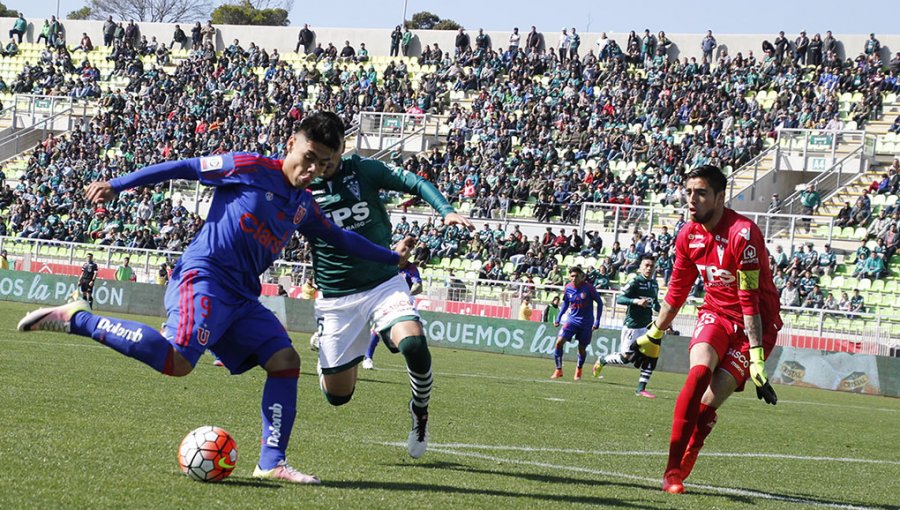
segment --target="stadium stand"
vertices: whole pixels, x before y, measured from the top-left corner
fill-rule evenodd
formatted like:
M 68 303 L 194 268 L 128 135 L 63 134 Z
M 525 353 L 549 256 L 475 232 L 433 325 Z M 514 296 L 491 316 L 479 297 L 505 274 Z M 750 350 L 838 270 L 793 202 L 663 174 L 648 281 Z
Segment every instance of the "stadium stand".
M 898 71 L 875 53 L 844 60 L 826 51 L 813 64 L 763 54 L 716 52 L 712 58 L 672 58 L 666 46 L 637 41 L 607 42 L 572 59 L 552 51 L 511 51 L 501 48 L 431 49 L 421 56 L 393 57 L 373 53 L 363 61 L 340 57 L 332 44 L 319 55 L 270 50 L 222 36 L 232 44 L 200 44 L 196 50 L 169 48 L 152 37 L 83 51 L 22 42 L 16 54 L 0 58 L 1 100 L 6 105 L 17 95 L 64 96 L 89 105 L 91 113 L 66 132 L 50 134 L 33 147 L 4 161 L 0 170 L 0 235 L 13 256 L 29 254 L 39 260 L 74 263 L 89 249 L 106 250 L 100 260 L 115 266 L 127 249 L 138 250 L 132 260 L 149 281 L 158 266 L 182 249 L 202 224 L 202 202 L 209 198 L 181 186 L 139 190 L 97 211 L 81 199 L 79 190 L 93 179 L 113 177 L 159 161 L 240 149 L 279 155 L 294 122 L 313 109 L 334 110 L 352 127 L 367 113 L 427 114 L 441 124 L 442 143 L 420 153 L 390 153 L 392 163 L 432 180 L 460 211 L 484 223 L 473 235 L 424 218 L 418 203 L 388 193 L 383 198 L 399 211 L 422 217 L 421 225 L 398 221 L 396 235 L 418 235 L 416 254 L 428 280 L 456 291 L 456 297 L 498 304 L 531 292 L 537 303 L 549 302 L 568 265 L 583 265 L 599 288 L 615 291 L 641 252 L 660 255 L 659 273 L 664 282 L 683 203 L 683 173 L 701 164 L 719 164 L 735 183 L 754 183 L 742 177 L 750 167 L 775 168 L 774 152 L 797 150 L 785 133 L 865 133 L 872 145 L 865 171 L 829 188 L 815 184 L 823 202 L 814 211 L 824 220 L 807 232 L 795 216 L 787 218 L 789 229 L 772 229 L 772 247 L 788 241 L 782 281 L 802 289 L 798 303 L 830 311 L 850 310 L 850 300 L 827 300 L 828 294 L 860 289 L 866 312 L 883 312 L 899 301 L 896 258 L 900 166 L 890 161 L 900 145 L 896 131 Z M 302 282 L 309 253 L 302 238 L 294 237 L 284 251 L 284 264 L 269 277 L 288 276 Z M 804 268 L 817 269 L 825 241 L 834 246 L 834 270 L 804 279 Z M 819 315 L 819 323 L 849 330 L 851 319 Z M 866 276 L 866 249 L 885 265 Z M 795 324 L 811 324 L 811 315 L 797 311 Z M 842 157 L 846 147 L 835 141 L 832 156 Z M 823 298 L 807 299 L 818 283 Z M 771 210 L 797 216 L 803 210 Z

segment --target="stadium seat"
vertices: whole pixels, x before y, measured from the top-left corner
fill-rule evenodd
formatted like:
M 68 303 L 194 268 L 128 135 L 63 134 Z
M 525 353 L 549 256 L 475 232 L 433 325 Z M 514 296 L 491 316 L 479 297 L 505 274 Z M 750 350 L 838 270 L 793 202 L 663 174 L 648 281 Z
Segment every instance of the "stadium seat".
M 861 291 L 864 291 L 870 289 L 872 285 L 872 283 L 871 279 L 865 278 L 861 278 L 863 279 L 859 279 L 856 288 Z
M 885 281 L 881 279 L 879 279 L 874 281 L 871 285 L 870 290 L 874 292 L 882 292 L 885 287 Z
M 863 240 L 867 238 L 868 232 L 867 228 L 863 227 L 857 227 L 853 235 L 853 239 L 859 240 Z

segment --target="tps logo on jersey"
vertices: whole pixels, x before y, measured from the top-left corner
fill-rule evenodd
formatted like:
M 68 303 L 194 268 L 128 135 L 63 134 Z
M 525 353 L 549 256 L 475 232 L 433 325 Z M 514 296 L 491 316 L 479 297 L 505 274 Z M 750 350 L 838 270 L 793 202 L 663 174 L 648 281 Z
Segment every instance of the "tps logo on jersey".
M 201 157 L 200 160 L 201 172 L 215 171 L 223 168 L 224 164 L 223 158 L 220 156 L 212 156 L 210 157 Z
M 735 283 L 736 277 L 730 271 L 713 266 L 702 265 L 698 264 L 697 266 L 703 276 L 706 283 L 707 287 L 720 287 L 729 286 Z
M 293 219 L 293 223 L 295 224 L 299 224 L 305 216 L 306 212 L 306 210 L 302 205 L 298 207 L 298 208 Z
M 348 219 L 352 220 L 354 222 L 362 222 L 370 217 L 370 211 L 367 202 L 358 202 L 352 206 L 343 208 L 337 209 L 328 213 L 327 214 L 338 227 L 344 228 Z

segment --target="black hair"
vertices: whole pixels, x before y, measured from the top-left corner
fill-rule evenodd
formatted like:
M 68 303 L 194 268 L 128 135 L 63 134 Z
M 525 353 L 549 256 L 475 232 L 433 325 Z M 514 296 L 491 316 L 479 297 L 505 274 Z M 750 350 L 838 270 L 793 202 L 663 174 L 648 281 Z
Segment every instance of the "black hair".
M 579 266 L 571 266 L 569 269 L 569 273 L 572 274 L 584 274 L 584 270 Z
M 655 264 L 657 258 L 653 256 L 648 254 L 645 254 L 640 257 L 639 262 L 640 263 L 641 263 L 645 260 L 649 260 L 653 263 Z
M 727 185 L 727 179 L 720 169 L 720 168 L 714 165 L 703 165 L 692 170 L 685 176 L 685 181 L 695 178 L 705 179 L 709 185 L 713 190 L 715 194 L 717 194 L 725 190 Z
M 311 114 L 304 118 L 296 128 L 294 134 L 302 133 L 308 140 L 322 144 L 336 151 L 340 150 L 344 135 L 345 128 L 343 122 L 338 115 L 332 112 L 317 112 Z

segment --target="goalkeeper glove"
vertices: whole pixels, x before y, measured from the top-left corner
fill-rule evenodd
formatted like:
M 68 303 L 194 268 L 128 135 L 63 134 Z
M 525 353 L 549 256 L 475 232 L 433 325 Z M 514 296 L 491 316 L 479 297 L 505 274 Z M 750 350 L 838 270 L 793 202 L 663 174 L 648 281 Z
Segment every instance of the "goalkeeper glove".
M 751 361 L 749 365 L 750 377 L 755 385 L 758 399 L 764 399 L 766 403 L 776 405 L 777 401 L 777 395 L 768 380 L 765 368 L 765 360 L 763 347 L 759 346 L 750 348 L 749 352 Z
M 665 333 L 652 323 L 648 331 L 633 342 L 630 347 L 632 354 L 632 362 L 636 368 L 654 370 L 659 357 L 661 340 Z

